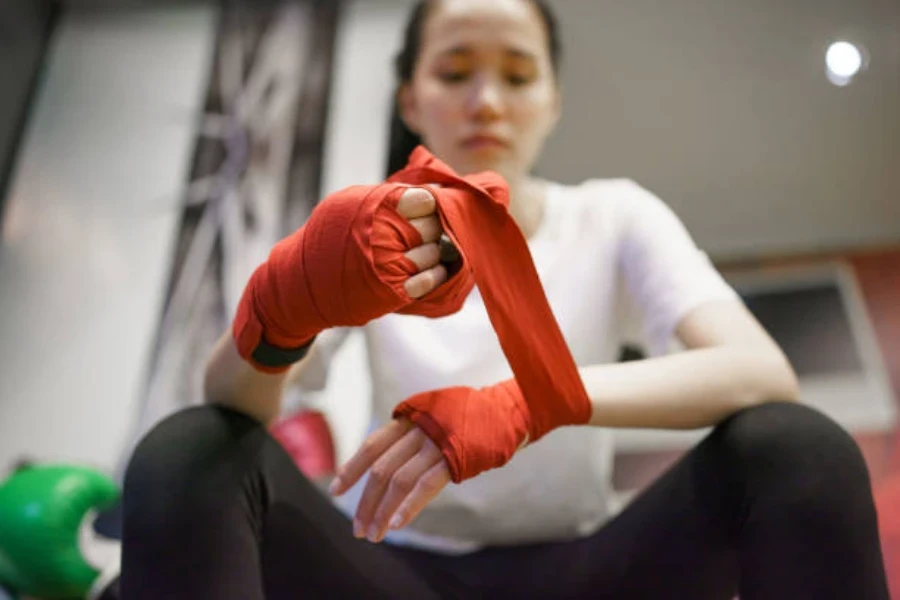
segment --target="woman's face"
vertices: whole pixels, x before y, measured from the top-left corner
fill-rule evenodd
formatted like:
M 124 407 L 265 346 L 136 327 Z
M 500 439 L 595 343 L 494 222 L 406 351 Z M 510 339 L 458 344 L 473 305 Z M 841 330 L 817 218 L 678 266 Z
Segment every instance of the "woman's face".
M 425 22 L 419 56 L 411 82 L 401 88 L 399 100 L 401 113 L 408 127 L 420 135 L 431 151 L 462 175 L 488 170 L 496 171 L 510 180 L 528 174 L 537 159 L 543 144 L 558 119 L 560 100 L 549 52 L 547 33 L 539 12 L 532 3 L 522 0 L 442 0 L 432 9 Z

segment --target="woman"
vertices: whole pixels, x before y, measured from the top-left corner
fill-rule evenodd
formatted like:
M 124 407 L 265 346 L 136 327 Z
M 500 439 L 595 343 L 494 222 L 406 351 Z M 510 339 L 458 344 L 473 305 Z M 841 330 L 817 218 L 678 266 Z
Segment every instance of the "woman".
M 364 320 L 373 380 L 373 431 L 359 452 L 340 470 L 332 488 L 334 502 L 315 491 L 266 432 L 265 425 L 278 414 L 286 364 L 293 362 L 291 378 L 317 377 L 329 354 L 327 324 L 285 309 L 281 323 L 302 320 L 288 336 L 285 326 L 259 342 L 271 312 L 242 312 L 214 350 L 206 374 L 209 404 L 168 418 L 144 439 L 132 459 L 126 481 L 122 593 L 129 598 L 447 597 L 696 598 L 888 598 L 866 465 L 850 436 L 824 416 L 797 403 L 797 380 L 784 356 L 701 254 L 675 216 L 655 197 L 631 182 L 594 180 L 570 187 L 532 177 L 532 168 L 560 113 L 559 34 L 547 6 L 534 0 L 430 0 L 414 9 L 397 67 L 400 81 L 390 171 L 400 168 L 419 141 L 462 177 L 490 170 L 501 175 L 509 190 L 509 211 L 525 238 L 590 405 L 584 426 L 559 428 L 538 441 L 524 438 L 512 459 L 456 484 L 445 447 L 408 419 L 391 417 L 398 403 L 429 390 L 488 389 L 513 377 L 476 289 L 440 320 L 372 308 Z M 608 510 L 612 427 L 694 428 L 714 426 L 713 432 L 618 514 Z M 402 284 L 410 298 L 424 301 L 455 281 L 437 251 L 441 230 L 433 196 L 440 187 L 406 189 L 395 210 L 420 236 L 403 254 L 416 268 Z M 637 308 L 656 358 L 615 365 L 622 314 Z M 269 302 L 278 277 L 255 275 L 248 287 L 253 302 Z M 661 357 L 672 334 L 687 350 Z M 374 190 L 364 187 L 346 200 L 364 202 Z M 305 302 L 323 293 L 312 278 Z M 244 344 L 251 328 L 256 342 Z

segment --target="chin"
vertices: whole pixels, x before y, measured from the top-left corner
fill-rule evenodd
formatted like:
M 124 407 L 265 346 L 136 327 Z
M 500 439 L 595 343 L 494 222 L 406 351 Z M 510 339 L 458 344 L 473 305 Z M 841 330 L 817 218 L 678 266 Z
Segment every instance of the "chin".
M 458 172 L 462 175 L 469 175 L 487 171 L 493 171 L 505 177 L 511 170 L 511 166 L 509 162 L 500 158 L 476 157 L 470 157 L 466 160 L 461 162 L 461 168 Z

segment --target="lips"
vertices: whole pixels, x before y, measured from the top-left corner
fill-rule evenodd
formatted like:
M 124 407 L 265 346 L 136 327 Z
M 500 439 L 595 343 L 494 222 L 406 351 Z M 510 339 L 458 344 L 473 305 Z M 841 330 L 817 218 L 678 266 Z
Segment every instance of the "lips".
M 487 134 L 477 134 L 464 139 L 462 143 L 463 147 L 470 149 L 495 148 L 507 148 L 509 145 L 507 141 L 500 137 Z

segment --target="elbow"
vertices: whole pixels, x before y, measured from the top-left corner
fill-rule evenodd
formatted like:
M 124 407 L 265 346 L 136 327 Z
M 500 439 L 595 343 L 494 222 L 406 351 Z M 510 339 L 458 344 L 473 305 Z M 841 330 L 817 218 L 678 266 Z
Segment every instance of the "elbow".
M 787 401 L 799 402 L 801 400 L 801 396 L 799 380 L 793 368 L 787 360 L 785 360 L 784 387 L 784 399 Z
M 794 369 L 785 355 L 778 348 L 764 352 L 759 361 L 760 368 L 758 372 L 757 380 L 761 385 L 755 386 L 757 390 L 755 404 L 770 402 L 800 402 L 801 396 L 799 380 Z

